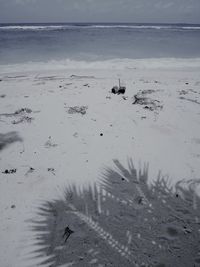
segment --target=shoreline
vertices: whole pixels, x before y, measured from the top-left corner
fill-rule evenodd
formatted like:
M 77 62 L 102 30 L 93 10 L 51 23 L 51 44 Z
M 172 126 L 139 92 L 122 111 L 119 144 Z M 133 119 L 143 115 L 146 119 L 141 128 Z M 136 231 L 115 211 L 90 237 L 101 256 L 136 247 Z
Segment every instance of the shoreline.
M 200 58 L 144 58 L 138 59 L 122 58 L 124 59 L 118 58 L 113 59 L 95 60 L 74 60 L 70 59 L 58 60 L 50 60 L 45 62 L 41 61 L 37 62 L 31 62 L 0 64 L 0 75 L 11 72 L 17 72 L 46 71 L 76 70 L 89 70 L 87 69 L 103 70 L 107 69 L 112 70 L 138 69 L 164 69 L 162 70 L 171 69 L 180 69 L 184 70 L 185 69 L 189 71 L 200 67 Z

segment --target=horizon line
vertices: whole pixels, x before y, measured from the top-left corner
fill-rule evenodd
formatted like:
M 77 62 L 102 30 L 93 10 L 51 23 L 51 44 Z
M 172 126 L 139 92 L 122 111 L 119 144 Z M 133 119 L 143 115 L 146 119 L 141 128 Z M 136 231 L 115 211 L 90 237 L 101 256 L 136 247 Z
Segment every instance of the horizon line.
M 170 25 L 175 24 L 194 25 L 200 25 L 200 21 L 199 23 L 195 23 L 177 22 L 77 22 L 55 22 L 51 21 L 53 22 L 0 22 L 0 24 L 172 24 Z

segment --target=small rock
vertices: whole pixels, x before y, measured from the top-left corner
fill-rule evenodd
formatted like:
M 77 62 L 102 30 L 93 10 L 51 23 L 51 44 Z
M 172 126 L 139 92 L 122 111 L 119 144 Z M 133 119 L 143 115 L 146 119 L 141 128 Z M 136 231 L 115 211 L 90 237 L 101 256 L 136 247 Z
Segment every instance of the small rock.
M 11 208 L 14 209 L 17 207 L 15 205 L 11 205 Z
M 100 136 L 103 136 L 103 133 L 100 133 Z

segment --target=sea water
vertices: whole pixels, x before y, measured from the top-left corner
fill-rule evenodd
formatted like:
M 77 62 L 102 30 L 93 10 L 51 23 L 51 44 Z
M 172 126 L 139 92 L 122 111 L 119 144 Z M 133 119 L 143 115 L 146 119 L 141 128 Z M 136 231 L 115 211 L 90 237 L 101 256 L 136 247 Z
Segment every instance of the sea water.
M 200 58 L 200 25 L 182 24 L 107 24 L 89 24 L 75 23 L 71 24 L 67 23 L 49 24 L 0 24 L 0 64 L 8 64 L 32 62 L 47 62 L 51 60 L 76 60 L 91 61 L 115 59 L 120 59 L 124 58 L 131 59 L 158 58 Z

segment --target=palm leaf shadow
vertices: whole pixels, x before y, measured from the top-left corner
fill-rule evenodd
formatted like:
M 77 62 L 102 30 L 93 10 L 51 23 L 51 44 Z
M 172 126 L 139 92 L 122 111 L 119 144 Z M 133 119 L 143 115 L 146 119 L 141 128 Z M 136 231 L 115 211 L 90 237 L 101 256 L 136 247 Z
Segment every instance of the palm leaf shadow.
M 0 133 L 0 151 L 2 150 L 11 144 L 17 142 L 21 142 L 24 140 L 17 134 L 19 133 L 12 131 L 14 132 L 9 132 L 4 134 Z
M 36 235 L 36 243 L 40 249 L 34 251 L 41 260 L 41 266 L 109 266 L 134 266 L 181 267 L 198 266 L 200 262 L 200 252 L 199 248 L 200 242 L 200 213 L 199 209 L 200 199 L 195 192 L 195 187 L 200 181 L 180 181 L 174 188 L 160 173 L 154 183 L 148 184 L 148 166 L 144 166 L 143 170 L 136 171 L 131 158 L 128 162 L 128 169 L 124 168 L 118 160 L 114 160 L 116 168 L 105 168 L 99 185 L 89 186 L 81 189 L 73 185 L 66 188 L 64 200 L 57 200 L 44 203 L 37 212 L 41 219 L 32 221 L 32 229 Z M 73 231 L 66 243 L 63 237 L 64 232 L 67 226 Z M 43 261 L 44 256 L 50 257 Z

